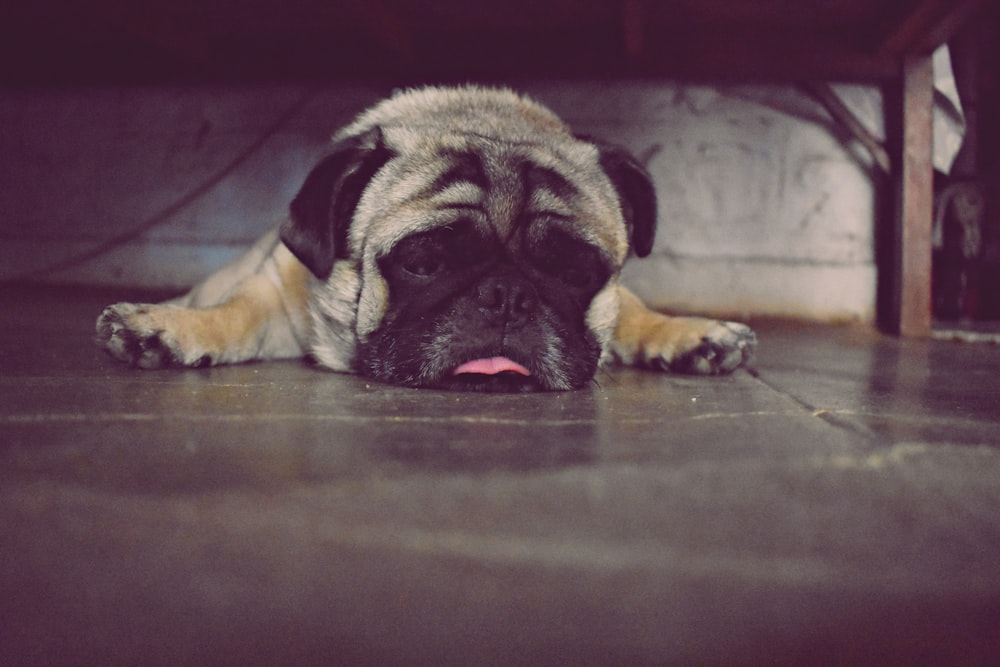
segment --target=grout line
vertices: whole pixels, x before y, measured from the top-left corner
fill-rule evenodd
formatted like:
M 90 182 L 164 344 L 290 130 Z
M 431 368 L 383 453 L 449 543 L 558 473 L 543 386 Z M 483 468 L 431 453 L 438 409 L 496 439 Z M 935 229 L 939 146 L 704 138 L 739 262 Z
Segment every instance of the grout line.
M 846 418 L 852 416 L 866 416 L 861 414 L 843 410 L 830 410 L 813 405 L 786 390 L 779 387 L 766 380 L 760 373 L 754 373 L 753 378 L 767 388 L 792 401 L 806 410 L 814 417 L 839 430 L 859 436 L 872 443 L 883 443 L 883 439 L 868 427 Z
M 419 423 L 454 423 L 541 426 L 595 425 L 609 421 L 621 424 L 659 424 L 664 422 L 664 418 L 613 418 L 609 420 L 597 419 L 532 419 L 458 415 L 441 417 L 396 415 L 315 414 L 309 413 L 213 413 L 203 414 L 181 413 L 101 413 L 31 413 L 0 415 L 0 424 L 69 423 L 150 422 L 175 421 L 265 422 L 269 421 Z M 800 411 L 763 411 L 716 412 L 672 417 L 669 421 L 695 421 L 760 417 L 793 417 L 802 415 Z
M 596 420 L 535 420 L 460 416 L 438 417 L 376 415 L 285 413 L 257 413 L 253 414 L 227 413 L 194 414 L 188 413 L 36 413 L 15 415 L 0 415 L 0 424 L 63 423 L 155 422 L 169 421 L 220 422 L 265 422 L 269 421 L 336 422 L 439 423 L 469 423 L 559 426 L 592 423 Z
M 801 406 L 801 410 L 767 410 L 736 412 L 713 412 L 665 418 L 646 418 L 632 417 L 604 419 L 527 419 L 460 415 L 436 417 L 425 416 L 288 413 L 207 413 L 203 414 L 181 413 L 31 413 L 0 415 L 0 425 L 63 423 L 161 422 L 170 421 L 209 422 L 321 422 L 362 423 L 366 422 L 430 424 L 441 423 L 481 424 L 554 427 L 580 425 L 594 425 L 610 422 L 629 425 L 660 424 L 664 422 L 730 420 L 738 419 L 812 416 L 836 427 L 858 432 L 871 438 L 881 440 L 877 434 L 849 420 L 854 417 L 906 421 L 912 423 L 963 426 L 983 425 L 981 421 L 968 418 L 821 408 L 814 408 L 790 395 Z

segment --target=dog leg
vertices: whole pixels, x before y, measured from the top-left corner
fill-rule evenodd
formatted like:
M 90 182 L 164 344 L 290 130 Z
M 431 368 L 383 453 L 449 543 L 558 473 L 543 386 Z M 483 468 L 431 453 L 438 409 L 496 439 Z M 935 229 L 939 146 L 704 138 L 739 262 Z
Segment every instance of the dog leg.
M 620 286 L 621 307 L 612 345 L 613 356 L 622 363 L 688 374 L 711 375 L 728 373 L 746 364 L 752 356 L 756 341 L 756 334 L 744 324 L 693 317 L 672 317 L 650 310 L 632 292 Z
M 97 320 L 97 342 L 116 358 L 143 369 L 174 367 L 198 367 L 251 360 L 295 357 L 304 355 L 308 331 L 308 270 L 280 243 L 260 266 L 259 270 L 236 283 L 225 298 L 218 303 L 196 307 L 185 305 L 193 300 L 190 296 L 160 304 L 119 303 L 107 307 Z

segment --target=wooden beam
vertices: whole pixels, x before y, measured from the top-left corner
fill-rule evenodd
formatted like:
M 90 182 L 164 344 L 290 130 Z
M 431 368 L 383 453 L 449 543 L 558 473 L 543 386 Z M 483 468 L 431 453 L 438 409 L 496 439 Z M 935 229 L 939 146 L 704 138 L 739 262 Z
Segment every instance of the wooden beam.
M 876 166 L 886 175 L 890 175 L 892 171 L 891 159 L 888 152 L 880 142 L 864 125 L 836 94 L 830 85 L 824 82 L 806 82 L 800 86 L 824 107 L 835 122 L 847 130 L 855 140 L 859 141 L 869 152 L 873 159 Z
M 623 9 L 623 32 L 626 55 L 630 60 L 637 60 L 642 56 L 645 50 L 645 27 L 646 13 L 645 0 L 624 0 Z
M 931 52 L 941 45 L 950 41 L 954 36 L 984 4 L 984 0 L 960 0 L 952 2 L 947 5 L 947 11 L 936 20 L 922 35 L 922 39 L 915 44 L 910 53 L 927 53 Z
M 836 39 L 794 34 L 783 31 L 724 24 L 719 26 L 705 26 L 685 31 L 677 29 L 646 35 L 639 60 L 635 64 L 642 74 L 719 82 L 740 82 L 807 80 L 849 81 L 895 81 L 899 75 L 899 58 L 870 53 L 848 47 Z
M 899 203 L 900 235 L 898 253 L 900 301 L 899 333 L 904 336 L 928 336 L 931 330 L 932 223 L 933 215 L 932 117 L 933 103 L 933 80 L 932 57 L 928 54 L 905 57 L 902 67 L 902 151 L 899 175 L 900 191 Z
M 907 55 L 920 55 L 931 52 L 942 44 L 947 42 L 954 34 L 983 4 L 983 0 L 921 0 L 915 6 L 884 39 L 878 49 L 879 55 L 898 58 Z

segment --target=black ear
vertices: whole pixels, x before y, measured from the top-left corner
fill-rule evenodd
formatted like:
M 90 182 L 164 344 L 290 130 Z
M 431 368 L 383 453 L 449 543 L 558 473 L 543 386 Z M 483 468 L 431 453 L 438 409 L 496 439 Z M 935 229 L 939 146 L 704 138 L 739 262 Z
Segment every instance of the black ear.
M 354 212 L 363 191 L 375 174 L 392 156 L 392 152 L 384 146 L 380 129 L 376 127 L 361 135 L 344 140 L 335 145 L 332 153 L 321 161 L 310 173 L 290 206 L 291 215 L 280 227 L 280 238 L 296 257 L 320 279 L 328 278 L 335 260 L 345 258 L 348 251 L 347 237 Z
M 652 250 L 657 224 L 657 208 L 655 191 L 651 178 L 645 168 L 630 154 L 622 148 L 590 140 L 598 147 L 600 154 L 600 164 L 617 191 L 624 219 L 628 227 L 632 249 L 638 257 L 646 257 Z

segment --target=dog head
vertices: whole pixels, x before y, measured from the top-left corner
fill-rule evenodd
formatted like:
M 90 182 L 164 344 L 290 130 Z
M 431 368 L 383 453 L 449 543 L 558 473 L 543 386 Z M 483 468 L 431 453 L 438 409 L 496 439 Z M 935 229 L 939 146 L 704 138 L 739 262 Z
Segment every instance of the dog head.
M 609 345 L 618 313 L 617 278 L 629 252 L 642 257 L 651 251 L 655 226 L 655 194 L 645 170 L 623 150 L 576 137 L 551 111 L 512 92 L 471 88 L 432 88 L 403 93 L 371 109 L 335 137 L 333 151 L 308 176 L 282 229 L 282 241 L 317 278 L 311 305 L 313 321 L 312 356 L 322 365 L 402 385 L 481 390 L 560 390 L 578 388 L 591 380 Z

